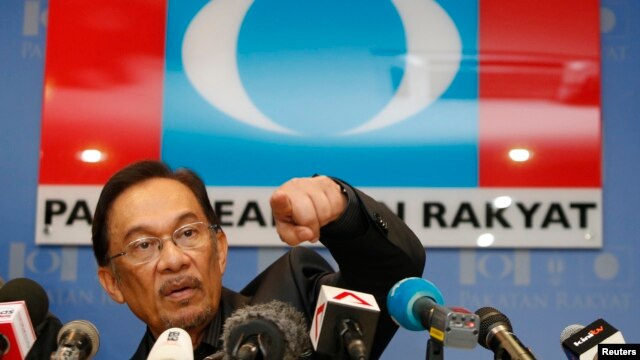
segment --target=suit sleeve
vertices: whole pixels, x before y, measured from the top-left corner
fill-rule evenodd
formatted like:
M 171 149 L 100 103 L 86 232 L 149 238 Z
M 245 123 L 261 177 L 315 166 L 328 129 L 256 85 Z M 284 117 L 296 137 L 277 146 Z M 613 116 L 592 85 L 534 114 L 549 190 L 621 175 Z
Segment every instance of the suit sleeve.
M 39 324 L 35 330 L 36 336 L 36 340 L 27 354 L 25 359 L 29 360 L 48 359 L 50 358 L 52 353 L 56 351 L 58 347 L 57 337 L 58 333 L 62 327 L 62 323 L 56 316 L 49 312 L 44 320 Z
M 324 277 L 319 283 L 352 289 L 374 295 L 381 308 L 381 312 L 371 355 L 372 359 L 378 358 L 393 336 L 398 327 L 390 318 L 386 306 L 386 296 L 391 287 L 398 281 L 408 277 L 422 277 L 425 261 L 425 250 L 416 236 L 407 225 L 383 204 L 376 201 L 362 192 L 351 187 L 342 181 L 334 179 L 342 186 L 349 198 L 349 203 L 342 217 L 334 222 L 322 228 L 320 240 L 329 250 L 339 266 L 339 271 Z

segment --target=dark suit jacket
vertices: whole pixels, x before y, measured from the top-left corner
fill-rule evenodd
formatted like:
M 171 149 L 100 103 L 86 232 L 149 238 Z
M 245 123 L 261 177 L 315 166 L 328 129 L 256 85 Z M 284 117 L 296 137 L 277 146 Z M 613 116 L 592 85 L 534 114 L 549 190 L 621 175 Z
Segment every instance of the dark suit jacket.
M 62 323 L 56 316 L 51 313 L 48 313 L 44 320 L 35 328 L 36 340 L 25 358 L 27 360 L 32 360 L 49 359 L 52 353 L 56 351 L 58 347 L 57 338 L 58 333 L 62 327 Z
M 396 282 L 407 277 L 422 276 L 425 260 L 425 250 L 413 232 L 385 206 L 377 202 L 365 194 L 337 181 L 345 188 L 349 198 L 349 204 L 345 213 L 339 220 L 322 228 L 320 241 L 327 247 L 338 264 L 340 269 L 337 273 L 322 257 L 313 250 L 300 246 L 293 248 L 261 273 L 241 291 L 241 295 L 228 290 L 223 293 L 220 324 L 224 323 L 234 306 L 224 306 L 230 302 L 237 305 L 248 302 L 252 304 L 263 303 L 276 299 L 289 303 L 305 315 L 310 326 L 321 284 L 356 290 L 374 295 L 381 310 L 373 346 L 370 355 L 370 359 L 378 359 L 398 328 L 388 314 L 386 307 L 386 297 L 389 290 Z M 133 359 L 145 359 L 154 343 L 148 330 Z
M 386 308 L 387 293 L 396 282 L 407 277 L 422 276 L 425 259 L 425 250 L 410 229 L 386 207 L 361 192 L 356 191 L 359 214 L 353 219 L 341 224 L 332 224 L 322 231 L 321 241 L 329 250 L 340 267 L 340 271 L 335 272 L 327 262 L 314 251 L 299 246 L 290 251 L 265 270 L 240 292 L 252 298 L 251 303 L 259 303 L 277 299 L 291 304 L 304 313 L 310 326 L 321 285 L 329 285 L 374 294 L 381 311 L 370 359 L 378 359 L 398 328 L 391 319 Z M 349 230 L 344 231 L 345 225 L 362 229 L 356 234 Z M 353 222 L 363 225 L 363 219 L 366 226 L 356 226 Z

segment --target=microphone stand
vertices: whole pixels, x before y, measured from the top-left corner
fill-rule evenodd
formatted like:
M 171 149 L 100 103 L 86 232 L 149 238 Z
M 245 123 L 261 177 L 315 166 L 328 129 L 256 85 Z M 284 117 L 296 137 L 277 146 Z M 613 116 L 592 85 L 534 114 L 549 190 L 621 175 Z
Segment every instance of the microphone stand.
M 442 342 L 434 340 L 430 337 L 427 343 L 426 354 L 426 360 L 443 360 L 444 358 L 443 354 L 444 350 Z

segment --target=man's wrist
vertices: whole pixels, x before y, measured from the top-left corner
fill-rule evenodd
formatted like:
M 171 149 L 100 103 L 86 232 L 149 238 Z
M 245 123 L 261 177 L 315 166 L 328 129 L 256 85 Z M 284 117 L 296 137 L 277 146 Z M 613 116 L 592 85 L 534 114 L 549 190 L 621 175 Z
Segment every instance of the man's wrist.
M 332 178 L 340 187 L 341 192 L 346 198 L 346 203 L 345 210 L 339 218 L 321 228 L 321 236 L 338 237 L 347 237 L 356 236 L 362 233 L 366 230 L 366 226 L 363 220 L 363 214 L 360 210 L 356 193 L 354 189 L 345 183 L 337 179 Z

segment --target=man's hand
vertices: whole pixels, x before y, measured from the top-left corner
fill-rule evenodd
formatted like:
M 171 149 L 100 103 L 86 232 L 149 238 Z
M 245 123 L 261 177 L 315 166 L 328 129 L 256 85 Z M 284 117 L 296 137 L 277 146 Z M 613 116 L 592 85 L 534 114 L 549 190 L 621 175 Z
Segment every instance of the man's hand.
M 326 176 L 319 176 L 311 178 L 295 178 L 288 181 L 278 188 L 272 195 L 270 201 L 272 211 L 276 224 L 276 228 L 281 240 L 290 245 L 294 246 L 306 241 L 315 242 L 319 240 L 321 227 L 339 218 L 345 210 L 347 203 L 347 199 L 338 184 Z

